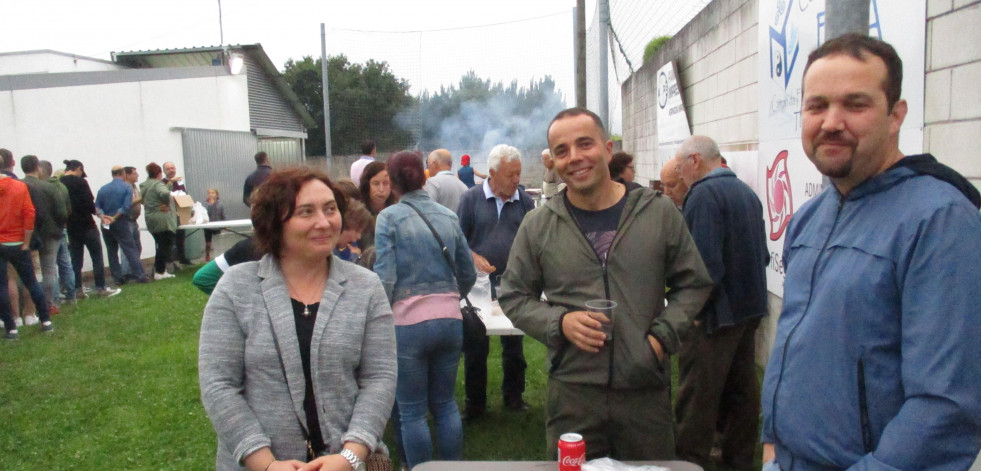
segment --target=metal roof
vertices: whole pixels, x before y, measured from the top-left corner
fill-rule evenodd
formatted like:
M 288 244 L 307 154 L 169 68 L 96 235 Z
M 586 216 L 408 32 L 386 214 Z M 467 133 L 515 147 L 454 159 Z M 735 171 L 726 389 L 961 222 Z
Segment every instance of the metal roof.
M 211 46 L 200 47 L 138 51 L 112 52 L 113 61 L 120 64 L 136 68 L 161 68 L 210 66 L 222 64 L 226 52 L 236 52 L 246 54 L 260 66 L 279 92 L 283 95 L 302 120 L 307 129 L 313 129 L 317 123 L 268 57 L 260 44 L 245 44 L 243 45 Z

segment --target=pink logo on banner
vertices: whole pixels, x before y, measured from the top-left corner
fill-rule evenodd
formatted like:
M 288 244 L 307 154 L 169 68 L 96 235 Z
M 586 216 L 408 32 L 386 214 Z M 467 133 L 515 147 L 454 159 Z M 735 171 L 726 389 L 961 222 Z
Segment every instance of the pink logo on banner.
M 794 212 L 792 192 L 787 163 L 788 151 L 784 150 L 780 152 L 774 160 L 772 166 L 767 168 L 766 179 L 767 196 L 770 227 L 770 239 L 774 241 L 779 240 L 783 234 Z

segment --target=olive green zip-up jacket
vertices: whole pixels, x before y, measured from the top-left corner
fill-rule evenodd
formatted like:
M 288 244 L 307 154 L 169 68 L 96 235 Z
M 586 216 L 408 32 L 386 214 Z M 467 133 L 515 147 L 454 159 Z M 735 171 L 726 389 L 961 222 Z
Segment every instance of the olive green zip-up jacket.
M 144 216 L 147 229 L 151 234 L 165 232 L 176 232 L 178 225 L 172 198 L 170 192 L 161 180 L 148 178 L 147 180 L 140 184 L 140 193 L 143 200 L 144 208 Z M 168 211 L 161 211 L 161 207 L 167 207 Z
M 637 189 L 629 193 L 604 267 L 566 207 L 564 192 L 527 215 L 518 231 L 502 281 L 501 307 L 517 328 L 547 345 L 551 378 L 569 383 L 601 385 L 615 389 L 663 388 L 670 384 L 670 368 L 665 355 L 665 364 L 659 364 L 647 338 L 648 332 L 659 340 L 668 355 L 674 353 L 711 292 L 712 282 L 681 214 L 669 199 L 651 189 Z M 586 301 L 600 298 L 610 299 L 619 303 L 613 314 L 614 338 L 597 353 L 583 352 L 563 336 L 561 329 L 561 317 L 568 312 L 583 310 Z M 543 292 L 548 301 L 540 300 Z

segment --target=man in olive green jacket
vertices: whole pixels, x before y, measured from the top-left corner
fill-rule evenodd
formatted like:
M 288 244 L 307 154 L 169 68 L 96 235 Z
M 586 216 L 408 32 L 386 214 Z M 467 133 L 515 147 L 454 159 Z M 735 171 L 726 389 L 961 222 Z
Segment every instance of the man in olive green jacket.
M 548 346 L 549 374 L 546 404 L 546 435 L 550 456 L 555 458 L 558 436 L 568 431 L 583 434 L 588 459 L 607 456 L 622 460 L 672 459 L 674 455 L 674 430 L 670 402 L 670 356 L 677 348 L 710 293 L 712 283 L 683 219 L 671 201 L 658 192 L 642 188 L 627 192 L 626 186 L 610 180 L 608 167 L 612 146 L 599 118 L 588 110 L 573 108 L 559 113 L 549 126 L 548 139 L 557 171 L 568 188 L 525 218 L 514 242 L 502 283 L 501 306 L 514 325 Z M 612 338 L 607 339 L 601 327 L 610 320 L 601 313 L 587 311 L 584 303 L 597 298 L 615 301 Z

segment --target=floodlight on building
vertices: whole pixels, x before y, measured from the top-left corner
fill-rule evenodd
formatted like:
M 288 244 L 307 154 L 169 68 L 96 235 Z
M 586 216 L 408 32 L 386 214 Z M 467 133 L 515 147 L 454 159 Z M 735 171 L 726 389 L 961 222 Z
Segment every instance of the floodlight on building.
M 229 72 L 233 75 L 238 75 L 242 73 L 244 64 L 244 59 L 241 54 L 233 53 L 229 56 L 228 62 Z

